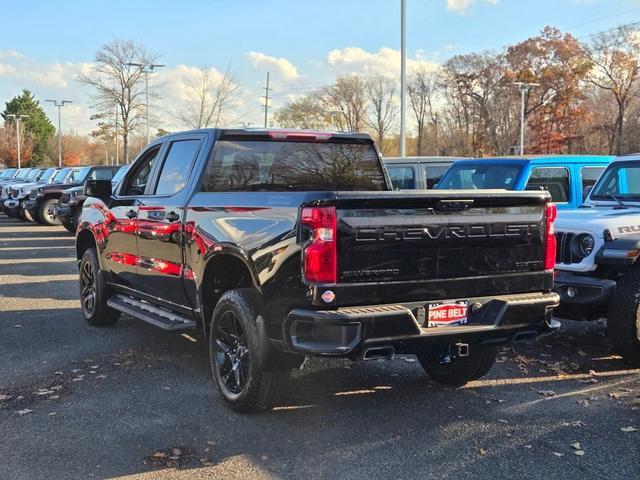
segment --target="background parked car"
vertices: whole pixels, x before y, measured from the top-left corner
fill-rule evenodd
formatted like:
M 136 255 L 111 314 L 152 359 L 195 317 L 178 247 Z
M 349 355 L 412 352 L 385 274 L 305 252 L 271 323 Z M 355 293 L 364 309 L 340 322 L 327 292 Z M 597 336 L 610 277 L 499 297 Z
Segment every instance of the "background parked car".
M 81 186 L 77 186 L 66 189 L 60 196 L 58 204 L 54 206 L 54 214 L 61 222 L 64 228 L 73 233 L 75 232 L 82 210 L 82 205 L 87 197 L 84 193 L 84 184 Z M 120 166 L 111 179 L 112 189 L 113 191 L 127 171 L 128 165 Z M 108 179 L 108 175 L 114 173 L 109 169 L 104 170 L 94 170 L 87 180 L 99 180 Z
M 57 202 L 62 191 L 70 186 L 75 185 L 82 167 L 66 167 L 56 173 L 51 184 L 39 186 L 31 190 L 28 199 L 24 201 L 24 205 L 30 217 L 34 221 L 51 225 L 58 225 L 60 222 L 55 219 L 53 212 L 53 207 Z
M 550 192 L 553 201 L 559 209 L 575 208 L 581 205 L 586 197 L 589 188 L 593 186 L 608 164 L 613 160 L 614 156 L 547 155 L 549 156 L 506 157 L 487 158 L 457 161 L 443 176 L 436 189 L 473 189 L 546 190 Z
M 395 190 L 416 189 L 422 190 L 427 189 L 432 189 L 447 169 L 451 166 L 453 162 L 460 159 L 462 157 L 388 157 L 383 159 L 383 162 L 386 167 Z
M 25 182 L 11 183 L 2 188 L 1 202 L 5 212 L 8 216 L 25 218 L 20 209 L 20 200 L 27 196 L 31 189 L 40 182 L 42 178 L 48 171 L 54 169 L 38 168 L 34 168 L 29 173 Z

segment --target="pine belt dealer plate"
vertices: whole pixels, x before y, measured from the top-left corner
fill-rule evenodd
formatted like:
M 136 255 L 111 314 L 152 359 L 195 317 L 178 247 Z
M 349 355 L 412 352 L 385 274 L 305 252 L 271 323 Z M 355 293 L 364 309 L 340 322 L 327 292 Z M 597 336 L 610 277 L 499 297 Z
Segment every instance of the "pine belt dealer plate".
M 452 326 L 457 326 L 467 324 L 469 302 L 465 300 L 466 301 L 459 301 L 432 303 L 427 305 L 427 317 L 425 323 L 427 327 Z

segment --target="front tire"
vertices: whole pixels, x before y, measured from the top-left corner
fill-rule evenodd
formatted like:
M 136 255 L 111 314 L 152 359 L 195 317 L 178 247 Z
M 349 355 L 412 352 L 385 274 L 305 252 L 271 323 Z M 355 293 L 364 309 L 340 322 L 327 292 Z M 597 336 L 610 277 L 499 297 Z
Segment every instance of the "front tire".
M 101 274 L 97 254 L 94 248 L 90 248 L 85 251 L 80 264 L 80 295 L 82 312 L 87 322 L 93 326 L 106 326 L 115 323 L 121 314 L 107 305 L 108 298 L 108 288 Z
M 58 202 L 58 198 L 50 198 L 43 201 L 39 209 L 38 215 L 42 223 L 51 226 L 56 226 L 61 224 L 61 221 L 55 216 L 53 212 L 53 208 Z
M 280 384 L 287 374 L 286 370 L 276 368 L 267 361 L 268 355 L 265 338 L 261 338 L 258 325 L 261 312 L 261 302 L 258 294 L 253 289 L 238 289 L 229 291 L 222 295 L 213 312 L 209 335 L 210 361 L 217 387 L 223 398 L 233 410 L 245 413 L 253 413 L 270 407 Z
M 607 333 L 616 350 L 625 360 L 640 365 L 640 268 L 634 267 L 618 280 L 614 297 L 607 318 Z
M 436 355 L 432 352 L 423 352 L 417 355 L 420 364 L 431 379 L 439 383 L 456 386 L 461 386 L 470 381 L 476 380 L 484 376 L 490 371 L 496 360 L 497 350 L 496 346 L 474 345 L 470 345 L 468 356 L 462 357 L 452 357 L 451 354 L 444 355 L 440 354 Z

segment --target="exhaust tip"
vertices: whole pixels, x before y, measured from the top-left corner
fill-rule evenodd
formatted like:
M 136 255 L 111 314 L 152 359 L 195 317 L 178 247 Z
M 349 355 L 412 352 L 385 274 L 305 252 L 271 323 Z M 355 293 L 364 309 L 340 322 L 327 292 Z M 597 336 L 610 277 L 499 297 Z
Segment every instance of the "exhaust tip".
M 383 346 L 381 347 L 373 347 L 365 350 L 362 357 L 363 360 L 390 359 L 389 360 L 393 358 L 395 354 L 395 349 L 391 346 Z

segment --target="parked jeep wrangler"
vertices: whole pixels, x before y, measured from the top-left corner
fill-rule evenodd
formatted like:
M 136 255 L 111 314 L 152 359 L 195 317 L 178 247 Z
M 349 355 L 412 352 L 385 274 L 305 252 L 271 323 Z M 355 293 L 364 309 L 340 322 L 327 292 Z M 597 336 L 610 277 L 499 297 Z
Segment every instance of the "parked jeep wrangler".
M 90 180 L 76 237 L 82 312 L 91 326 L 111 325 L 124 313 L 170 331 L 202 328 L 209 341 L 211 368 L 220 394 L 235 410 L 254 411 L 269 405 L 287 371 L 301 364 L 305 355 L 359 359 L 391 358 L 395 353 L 414 354 L 433 380 L 458 385 L 485 375 L 494 364 L 497 345 L 549 333 L 560 324 L 550 318 L 559 296 L 552 292 L 555 249 L 553 226 L 556 211 L 547 192 L 465 191 L 394 191 L 369 135 L 296 130 L 206 129 L 165 136 L 151 143 L 133 163 L 114 194 L 109 181 Z
M 608 333 L 617 351 L 627 360 L 640 364 L 640 263 L 638 259 L 640 255 L 640 155 L 619 157 L 610 164 L 590 192 L 582 208 L 563 211 L 556 224 L 557 249 L 556 268 L 558 272 L 554 289 L 561 297 L 561 303 L 555 314 L 560 317 L 578 320 L 588 320 L 606 317 Z

